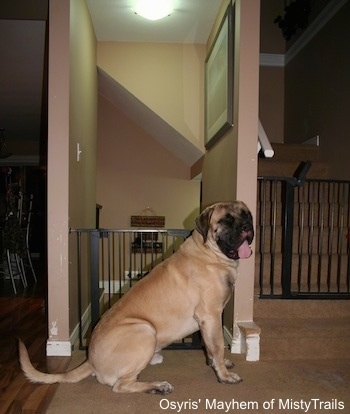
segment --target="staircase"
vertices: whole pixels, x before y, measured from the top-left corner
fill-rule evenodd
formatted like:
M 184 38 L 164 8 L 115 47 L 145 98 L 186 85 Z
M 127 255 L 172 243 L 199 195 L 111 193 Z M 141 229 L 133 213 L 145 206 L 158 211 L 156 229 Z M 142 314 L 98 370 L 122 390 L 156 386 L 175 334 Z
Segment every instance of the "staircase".
M 301 162 L 309 160 L 312 164 L 311 168 L 308 173 L 308 178 L 323 179 L 329 178 L 329 171 L 327 163 L 320 161 L 319 151 L 319 147 L 311 145 L 293 144 L 272 144 L 274 152 L 274 157 L 270 158 L 263 158 L 259 159 L 258 170 L 258 176 L 292 177 Z
M 256 256 L 254 320 L 261 329 L 260 355 L 262 360 L 333 359 L 350 357 L 350 300 L 319 300 L 317 294 L 314 299 L 275 299 L 282 293 L 281 280 L 283 275 L 282 226 L 282 217 L 281 188 L 277 182 L 276 188 L 270 188 L 263 194 L 260 187 L 258 197 L 256 244 Z M 348 234 L 343 234 L 333 243 L 329 242 L 333 224 L 337 226 L 340 215 L 345 213 L 346 221 L 349 216 L 349 206 L 344 208 L 332 207 L 333 189 L 317 187 L 315 191 L 325 193 L 325 202 L 315 204 L 308 185 L 297 188 L 294 207 L 294 227 L 292 244 L 291 270 L 292 268 L 291 290 L 312 292 L 329 291 L 337 292 L 340 288 L 346 291 L 346 278 L 348 263 Z M 312 165 L 307 175 L 307 179 L 329 179 L 328 165 L 320 161 L 318 147 L 303 145 L 292 145 L 274 144 L 275 157 L 271 159 L 260 159 L 258 176 L 263 177 L 292 177 L 301 161 L 311 160 Z M 263 293 L 272 291 L 274 299 L 261 299 Z M 320 247 L 330 249 L 331 255 L 317 252 Z M 265 221 L 265 229 L 262 237 L 262 217 Z M 260 280 L 261 271 L 269 277 Z M 348 185 L 344 192 L 349 193 Z
M 254 308 L 254 320 L 261 330 L 260 339 L 260 360 L 290 360 L 313 359 L 321 360 L 326 359 L 350 359 L 349 351 L 350 347 L 350 301 L 346 300 L 341 301 L 335 300 L 273 300 L 255 299 Z

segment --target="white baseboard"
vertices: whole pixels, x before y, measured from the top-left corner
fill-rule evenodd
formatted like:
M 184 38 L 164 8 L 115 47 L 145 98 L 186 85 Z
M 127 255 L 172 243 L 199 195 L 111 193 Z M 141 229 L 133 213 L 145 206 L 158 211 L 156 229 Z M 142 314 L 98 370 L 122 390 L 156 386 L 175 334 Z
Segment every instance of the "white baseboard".
M 239 329 L 239 333 L 238 337 L 234 338 L 231 334 L 232 341 L 231 339 L 231 353 L 236 354 L 245 354 L 246 350 L 245 338 L 244 338 Z
M 223 326 L 223 330 L 224 340 L 226 344 L 227 344 L 230 349 L 232 345 L 232 334 L 226 326 Z
M 234 337 L 226 327 L 224 327 L 224 337 L 226 341 L 230 343 L 231 353 L 238 354 L 245 354 L 247 361 L 259 361 L 260 357 L 260 328 L 253 322 L 241 322 L 238 326 L 237 333 L 238 335 Z
M 54 341 L 48 340 L 46 346 L 46 355 L 49 356 L 70 356 L 72 355 L 72 351 L 71 342 L 69 341 Z
M 83 337 L 86 333 L 91 323 L 91 305 L 90 303 L 82 316 L 82 335 Z M 73 344 L 77 343 L 76 342 L 79 338 L 79 321 L 78 323 L 73 330 L 70 336 L 70 342 Z

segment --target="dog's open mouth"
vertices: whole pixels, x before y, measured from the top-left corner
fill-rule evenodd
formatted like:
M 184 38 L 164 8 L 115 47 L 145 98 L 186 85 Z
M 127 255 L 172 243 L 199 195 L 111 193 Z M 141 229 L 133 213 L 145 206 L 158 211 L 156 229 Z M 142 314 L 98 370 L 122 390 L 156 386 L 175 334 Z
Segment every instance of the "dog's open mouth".
M 238 249 L 238 255 L 240 259 L 249 258 L 252 254 L 252 250 L 247 240 L 245 240 Z
M 230 246 L 222 242 L 222 240 L 219 240 L 219 244 L 221 247 L 224 254 L 231 259 L 236 260 L 249 258 L 252 254 L 251 244 L 253 240 L 254 235 L 253 230 L 246 230 L 246 229 L 242 231 L 240 239 L 238 243 L 240 245 L 234 244 Z
M 244 240 L 242 244 L 237 248 L 230 250 L 226 252 L 226 256 L 234 260 L 236 260 L 248 258 L 252 255 L 252 250 L 247 240 Z
M 252 254 L 251 244 L 253 240 L 254 236 L 254 231 L 251 223 L 247 222 L 240 226 L 239 227 L 239 234 L 237 234 L 237 229 L 233 228 L 232 230 L 224 230 L 218 234 L 217 240 L 216 242 L 222 253 L 224 253 L 229 259 L 236 260 L 249 258 Z

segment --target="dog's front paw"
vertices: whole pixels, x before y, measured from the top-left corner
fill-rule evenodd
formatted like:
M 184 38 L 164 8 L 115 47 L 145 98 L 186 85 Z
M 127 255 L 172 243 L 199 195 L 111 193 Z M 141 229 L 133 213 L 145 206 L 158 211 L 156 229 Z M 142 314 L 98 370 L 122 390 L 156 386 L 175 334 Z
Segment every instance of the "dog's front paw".
M 171 393 L 174 389 L 174 387 L 169 383 L 165 381 L 164 381 L 156 384 L 153 389 L 150 390 L 149 393 L 156 394 L 160 394 L 162 395 Z
M 242 382 L 242 378 L 237 374 L 233 372 L 230 372 L 232 373 L 228 373 L 225 377 L 218 378 L 218 380 L 220 383 L 233 384 L 237 384 L 241 382 Z

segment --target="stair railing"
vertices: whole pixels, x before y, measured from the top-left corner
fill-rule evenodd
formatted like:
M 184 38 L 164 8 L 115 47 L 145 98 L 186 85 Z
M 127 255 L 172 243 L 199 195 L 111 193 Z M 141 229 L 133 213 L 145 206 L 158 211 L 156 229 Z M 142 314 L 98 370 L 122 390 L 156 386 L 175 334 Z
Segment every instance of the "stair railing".
M 293 177 L 258 177 L 258 211 L 257 228 L 259 275 L 260 298 L 283 299 L 350 299 L 350 181 L 332 180 L 317 180 L 305 178 L 312 163 L 308 161 L 300 164 Z
M 260 120 L 259 119 L 258 130 L 258 146 L 257 153 L 262 152 L 265 158 L 270 158 L 274 156 L 274 151 L 263 127 Z
M 282 261 L 282 296 L 285 298 L 291 298 L 292 296 L 291 290 L 292 268 L 293 235 L 294 223 L 294 209 L 295 205 L 294 200 L 294 188 L 298 186 L 302 186 L 305 184 L 306 176 L 311 166 L 311 161 L 301 162 L 292 178 L 286 178 L 285 183 L 285 187 L 283 207 L 284 211 L 283 212 L 284 221 L 283 226 L 283 236 L 282 241 L 284 253 Z

